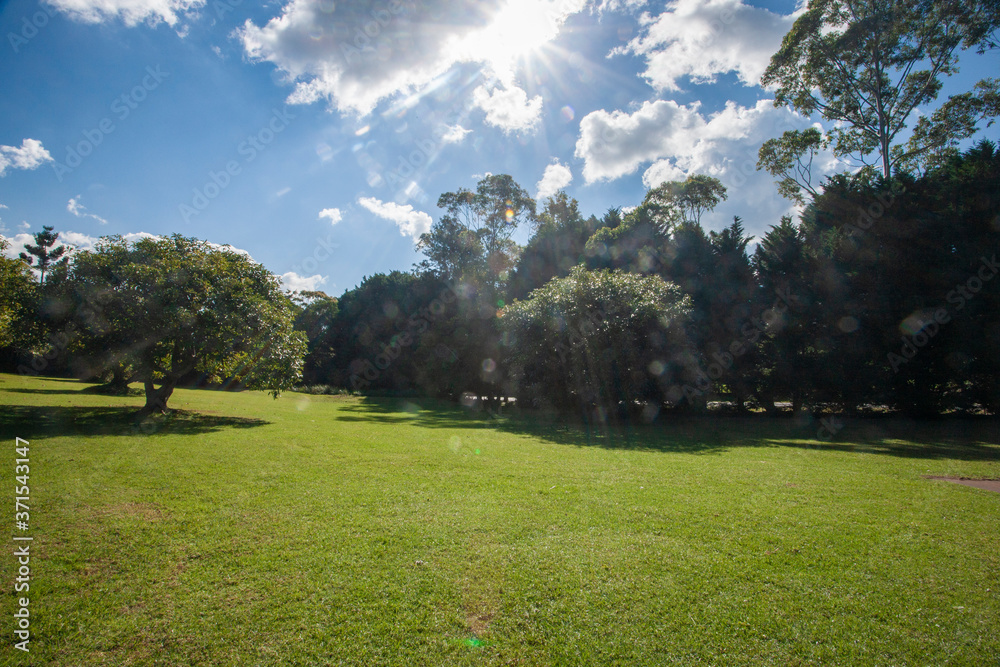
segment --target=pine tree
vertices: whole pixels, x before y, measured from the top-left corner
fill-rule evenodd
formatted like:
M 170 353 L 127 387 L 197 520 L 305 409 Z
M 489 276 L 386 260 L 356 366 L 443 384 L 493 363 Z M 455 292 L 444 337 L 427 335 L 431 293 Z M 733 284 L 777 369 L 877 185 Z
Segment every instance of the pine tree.
M 36 245 L 26 244 L 24 248 L 28 251 L 20 253 L 20 258 L 30 266 L 37 268 L 40 272 L 40 283 L 44 282 L 46 270 L 51 266 L 55 267 L 64 266 L 68 263 L 68 247 L 61 245 L 53 247 L 58 239 L 59 234 L 54 232 L 53 226 L 43 226 L 43 231 L 34 235 Z

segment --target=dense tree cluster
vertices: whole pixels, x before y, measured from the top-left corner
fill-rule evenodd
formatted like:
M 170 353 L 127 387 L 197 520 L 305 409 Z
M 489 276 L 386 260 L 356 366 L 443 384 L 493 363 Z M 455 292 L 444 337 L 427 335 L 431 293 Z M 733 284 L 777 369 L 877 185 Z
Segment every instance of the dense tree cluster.
M 492 404 L 515 397 L 518 406 L 578 414 L 587 420 L 653 419 L 670 411 L 699 411 L 726 404 L 732 409 L 896 409 L 924 416 L 954 410 L 1000 411 L 1000 151 L 987 140 L 961 154 L 957 147 L 1000 114 L 1000 80 L 988 78 L 935 106 L 944 78 L 956 74 L 961 50 L 997 48 L 1000 13 L 995 2 L 815 0 L 799 15 L 761 80 L 775 89 L 776 103 L 830 120 L 830 128 L 789 131 L 762 144 L 758 166 L 776 176 L 779 192 L 802 206 L 800 220 L 753 221 L 771 229 L 760 239 L 749 238 L 740 217 L 720 231 L 705 231 L 701 217 L 728 197 L 723 182 L 701 173 L 655 186 L 638 207 L 585 217 L 563 191 L 539 205 L 508 175 L 488 175 L 475 188 L 440 195 L 441 218 L 418 241 L 425 258 L 408 273 L 374 274 L 336 300 L 320 292 L 283 296 L 274 277 L 244 256 L 179 236 L 130 244 L 114 237 L 70 260 L 53 229 L 46 226 L 19 261 L 0 258 L 0 361 L 23 372 L 74 372 L 122 388 L 135 379 L 146 385 L 147 411 L 163 407 L 173 387 L 194 376 L 279 391 L 298 381 L 356 391 L 483 399 Z M 815 155 L 827 149 L 853 166 L 822 183 L 812 169 Z
M 9 365 L 18 348 L 23 372 L 71 372 L 121 386 L 132 380 L 147 383 L 147 411 L 165 403 L 173 386 L 197 376 L 251 387 L 288 388 L 302 372 L 302 382 L 360 392 L 517 400 L 518 405 L 581 415 L 588 420 L 650 419 L 672 410 L 809 408 L 847 411 L 888 407 L 926 416 L 952 410 L 1000 411 L 1000 284 L 996 251 L 1000 241 L 1000 151 L 986 141 L 916 176 L 901 173 L 889 179 L 863 172 L 832 177 L 806 207 L 798 223 L 784 217 L 758 241 L 747 236 L 739 217 L 723 230 L 706 232 L 697 219 L 726 195 L 721 183 L 702 176 L 653 188 L 638 208 L 585 218 L 574 200 L 559 192 L 536 215 L 534 202 L 520 194 L 515 215 L 510 193 L 524 192 L 508 177 L 489 177 L 476 191 L 441 196 L 446 213 L 421 240 L 428 260 L 407 273 L 374 274 L 336 300 L 318 291 L 284 297 L 270 274 L 243 256 L 183 237 L 127 243 L 113 237 L 37 283 L 23 261 L 0 262 L 0 291 L 4 299 L 0 330 Z M 519 217 L 535 231 L 522 249 L 510 240 Z

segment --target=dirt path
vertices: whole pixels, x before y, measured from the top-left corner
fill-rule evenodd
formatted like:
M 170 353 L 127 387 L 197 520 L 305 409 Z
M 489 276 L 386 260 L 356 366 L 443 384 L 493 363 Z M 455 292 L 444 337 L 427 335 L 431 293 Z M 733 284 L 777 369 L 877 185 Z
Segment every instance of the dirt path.
M 976 479 L 961 478 L 937 476 L 926 476 L 927 479 L 947 481 L 972 487 L 1000 493 L 1000 480 Z

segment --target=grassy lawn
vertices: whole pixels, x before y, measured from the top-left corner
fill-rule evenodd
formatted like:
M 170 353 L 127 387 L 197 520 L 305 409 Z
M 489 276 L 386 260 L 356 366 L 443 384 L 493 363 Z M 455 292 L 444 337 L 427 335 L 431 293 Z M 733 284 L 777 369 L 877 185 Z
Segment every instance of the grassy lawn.
M 1000 494 L 922 478 L 925 474 L 1000 478 L 997 422 L 848 422 L 832 443 L 815 440 L 818 425 L 760 419 L 677 423 L 609 438 L 517 420 L 490 420 L 457 408 L 425 402 L 288 394 L 276 401 L 264 394 L 177 390 L 170 405 L 179 411 L 147 431 L 132 432 L 129 415 L 143 400 L 81 393 L 81 382 L 1 375 L 0 432 L 6 445 L 0 466 L 5 522 L 13 530 L 15 435 L 31 441 L 32 637 L 30 657 L 12 648 L 15 563 L 10 541 L 0 557 L 3 592 L 0 663 L 43 665 L 552 665 L 993 665 L 1000 651 Z

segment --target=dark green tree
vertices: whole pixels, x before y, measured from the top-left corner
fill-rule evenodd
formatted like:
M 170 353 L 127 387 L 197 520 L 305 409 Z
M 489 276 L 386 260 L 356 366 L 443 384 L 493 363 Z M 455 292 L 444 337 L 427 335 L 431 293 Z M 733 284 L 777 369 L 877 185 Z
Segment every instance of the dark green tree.
M 328 335 L 339 311 L 338 300 L 321 291 L 302 291 L 290 295 L 297 310 L 294 321 L 294 329 L 305 334 L 308 346 L 303 369 L 303 384 L 315 384 L 320 382 L 318 369 L 328 365 L 335 352 L 325 344 L 328 340 Z
M 24 342 L 26 336 L 30 338 L 31 331 L 34 327 L 34 312 L 37 306 L 37 289 L 30 271 L 23 261 L 9 259 L 2 254 L 9 248 L 9 242 L 0 236 L 0 349 Z
M 665 404 L 667 388 L 682 379 L 691 354 L 684 327 L 690 303 L 677 286 L 666 283 L 657 276 L 642 276 L 621 271 L 590 271 L 575 266 L 567 277 L 555 279 L 535 291 L 527 301 L 517 301 L 503 310 L 500 322 L 511 365 L 519 405 L 543 407 L 580 415 L 589 423 L 614 422 L 641 414 L 649 421 Z
M 200 372 L 215 380 L 230 379 L 250 389 L 269 389 L 275 397 L 299 381 L 306 344 L 305 335 L 293 330 L 292 302 L 281 292 L 279 279 L 241 253 L 213 247 L 204 241 L 175 235 L 169 238 L 145 238 L 131 244 L 118 236 L 103 238 L 95 249 L 77 254 L 67 282 L 74 328 L 82 334 L 78 347 L 81 359 L 89 363 L 92 375 L 118 364 L 134 369 L 134 378 L 144 384 L 146 402 L 138 416 L 166 411 L 168 400 L 179 381 L 191 372 Z M 97 304 L 85 311 L 76 305 Z
M 754 253 L 753 262 L 760 290 L 757 302 L 761 309 L 758 328 L 762 335 L 759 343 L 762 366 L 758 369 L 756 395 L 769 410 L 773 410 L 775 400 L 790 399 L 794 411 L 798 411 L 811 396 L 815 366 L 815 339 L 817 330 L 814 325 L 815 303 L 812 286 L 816 276 L 803 228 L 786 216 L 762 238 Z
M 40 273 L 39 283 L 44 283 L 46 271 L 50 268 L 65 267 L 69 259 L 67 253 L 69 249 L 63 245 L 55 246 L 58 239 L 59 234 L 54 232 L 54 226 L 43 226 L 43 230 L 33 235 L 37 245 L 26 244 L 24 249 L 28 251 L 20 253 L 20 257 L 27 265 L 38 269 Z
M 570 198 L 564 191 L 547 200 L 544 210 L 538 216 L 539 224 L 536 232 L 522 251 L 509 281 L 508 292 L 511 298 L 525 298 L 532 290 L 542 286 L 553 278 L 567 276 L 571 268 L 586 260 L 585 249 L 588 239 L 605 224 L 593 216 L 586 220 L 580 213 L 577 200 Z

